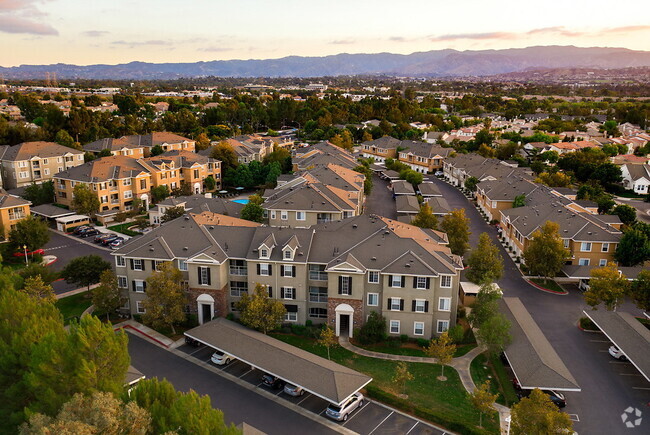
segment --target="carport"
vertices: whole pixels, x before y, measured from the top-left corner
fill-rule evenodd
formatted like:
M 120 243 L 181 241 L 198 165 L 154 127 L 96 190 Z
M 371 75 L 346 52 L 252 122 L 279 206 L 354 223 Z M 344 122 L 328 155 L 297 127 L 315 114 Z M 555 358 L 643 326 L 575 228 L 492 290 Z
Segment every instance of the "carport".
M 40 205 L 31 207 L 31 213 L 39 216 L 46 219 L 46 220 L 53 221 L 58 218 L 69 216 L 75 214 L 75 212 L 70 210 L 59 207 L 49 204 L 44 204 Z
M 650 382 L 650 331 L 630 313 L 599 310 L 583 310 L 583 312 L 607 337 L 627 358 L 646 379 Z
M 512 343 L 503 351 L 522 389 L 532 389 L 536 388 L 559 391 L 581 391 L 576 381 L 519 298 L 511 297 L 504 297 L 500 302 L 502 311 L 511 323 L 510 333 L 512 337 Z
M 218 318 L 185 332 L 185 335 L 208 346 L 226 353 L 259 370 L 268 373 L 302 388 L 309 393 L 333 403 L 340 404 L 372 381 L 370 377 L 328 360 L 223 318 Z

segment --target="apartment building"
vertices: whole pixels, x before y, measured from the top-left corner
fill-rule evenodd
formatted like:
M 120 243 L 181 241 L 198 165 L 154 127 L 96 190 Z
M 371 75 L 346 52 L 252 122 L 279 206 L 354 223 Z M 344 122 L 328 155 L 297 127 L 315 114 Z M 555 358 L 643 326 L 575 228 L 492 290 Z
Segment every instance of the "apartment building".
M 211 176 L 215 180 L 217 189 L 221 189 L 221 161 L 192 152 L 181 150 L 174 150 L 162 154 L 158 156 L 141 159 L 139 161 L 152 175 L 152 182 L 154 187 L 164 185 L 166 185 L 170 191 L 178 187 L 182 184 L 186 184 L 190 186 L 191 191 L 195 194 L 202 193 L 204 189 L 203 183 L 206 178 Z
M 244 205 L 240 203 L 235 202 L 221 198 L 213 197 L 211 193 L 197 194 L 189 196 L 168 197 L 149 210 L 149 218 L 151 225 L 159 225 L 163 216 L 168 209 L 174 207 L 181 207 L 187 212 L 197 213 L 207 212 L 239 218 Z
M 488 216 L 489 221 L 500 219 L 500 211 L 509 209 L 514 207 L 514 202 L 517 197 L 524 196 L 525 206 L 529 201 L 526 200 L 533 191 L 544 188 L 542 185 L 535 183 L 528 179 L 516 176 L 505 179 L 493 180 L 480 182 L 477 186 L 476 197 L 478 207 Z
M 63 146 L 53 142 L 38 142 L 26 142 L 11 146 L 7 145 L 0 146 L 0 171 L 2 175 L 4 189 L 11 189 L 28 186 L 34 183 L 38 184 L 51 179 L 59 172 L 84 164 L 84 152 Z
M 145 135 L 133 135 L 123 136 L 119 138 L 106 138 L 87 144 L 83 146 L 83 150 L 94 154 L 98 154 L 105 149 L 110 150 L 113 155 L 120 155 L 135 158 L 141 158 L 150 156 L 152 147 L 159 145 L 164 152 L 173 151 L 184 151 L 195 152 L 195 141 L 191 139 L 169 132 L 153 132 Z
M 115 156 L 125 156 L 133 158 L 141 158 L 145 157 L 145 147 L 138 142 L 140 141 L 130 140 L 130 138 L 139 138 L 139 136 L 124 136 L 120 138 L 104 138 L 87 144 L 83 146 L 84 151 L 97 155 L 103 151 L 108 150 Z
M 477 154 L 459 154 L 451 158 L 445 159 L 443 163 L 443 175 L 453 186 L 464 186 L 465 181 L 470 177 L 474 177 L 481 181 L 500 180 L 515 176 L 528 179 L 534 179 L 532 172 L 529 168 L 519 168 L 503 161 L 495 159 L 485 158 Z
M 288 136 L 278 137 L 265 136 L 256 134 L 250 135 L 240 135 L 225 140 L 233 149 L 237 157 L 239 163 L 246 164 L 255 161 L 261 161 L 277 147 L 284 148 L 291 146 L 293 142 Z M 211 153 L 211 148 L 198 152 L 203 155 L 208 157 Z M 214 146 L 218 145 L 221 141 L 215 141 L 211 143 Z
M 235 304 L 243 294 L 253 290 L 258 283 L 265 285 L 270 297 L 282 301 L 287 310 L 285 323 L 328 323 L 339 333 L 354 334 L 354 330 L 362 325 L 373 310 L 381 313 L 387 319 L 387 333 L 392 336 L 408 335 L 427 339 L 445 331 L 455 324 L 461 260 L 448 251 L 446 234 L 415 227 L 380 217 L 363 215 L 342 221 L 326 223 L 309 228 L 277 228 L 261 226 L 229 217 L 210 218 L 204 213 L 200 216 L 191 214 L 164 224 L 144 236 L 133 239 L 114 253 L 119 286 L 128 298 L 128 307 L 133 314 L 144 314 L 142 302 L 146 297 L 146 280 L 162 262 L 171 262 L 182 272 L 187 296 L 187 311 L 198 315 L 200 323 L 231 313 L 237 315 Z
M 387 158 L 396 159 L 397 157 L 397 148 L 401 146 L 401 140 L 388 136 L 384 136 L 380 138 L 362 143 L 362 156 L 365 158 L 373 158 L 378 162 L 385 162 Z
M 0 240 L 7 240 L 9 233 L 15 226 L 17 222 L 31 214 L 30 209 L 31 202 L 9 194 L 0 189 Z
M 400 140 L 389 136 L 385 136 L 378 139 L 362 143 L 362 156 L 366 158 L 373 158 L 378 162 L 385 162 L 387 158 L 396 159 L 410 167 L 411 169 L 421 173 L 428 173 L 442 168 L 444 160 L 453 152 L 453 148 L 445 148 L 425 142 L 408 140 Z
M 347 151 L 327 141 L 324 141 L 305 148 L 300 148 L 294 152 L 292 162 L 294 171 L 304 171 L 331 164 L 335 164 L 345 168 L 352 169 L 359 165 L 357 158 Z

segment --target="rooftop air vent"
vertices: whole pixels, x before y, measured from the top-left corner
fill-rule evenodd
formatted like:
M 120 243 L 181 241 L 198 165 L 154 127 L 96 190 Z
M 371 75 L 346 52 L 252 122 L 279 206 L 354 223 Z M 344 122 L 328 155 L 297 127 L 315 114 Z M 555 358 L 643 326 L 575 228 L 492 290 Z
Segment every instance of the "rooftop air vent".
M 188 251 L 188 247 L 183 247 L 183 251 Z
M 216 228 L 214 226 L 210 226 L 209 228 L 210 230 L 214 230 Z
M 411 266 L 408 262 L 405 266 L 405 267 L 410 268 Z
M 355 229 L 359 226 L 357 224 L 353 224 L 352 227 L 353 228 Z
M 371 259 L 372 261 L 376 261 L 378 259 L 376 257 L 372 257 Z
M 189 216 L 186 215 L 184 218 L 185 220 L 189 220 L 190 219 Z

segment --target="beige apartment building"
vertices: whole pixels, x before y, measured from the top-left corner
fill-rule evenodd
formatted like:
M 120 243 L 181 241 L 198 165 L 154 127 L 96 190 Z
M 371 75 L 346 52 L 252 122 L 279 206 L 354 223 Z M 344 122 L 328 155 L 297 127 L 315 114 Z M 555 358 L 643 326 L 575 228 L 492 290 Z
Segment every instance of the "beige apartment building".
M 195 152 L 196 141 L 170 132 L 153 132 L 145 135 L 133 135 L 123 136 L 119 138 L 105 138 L 90 143 L 83 146 L 83 150 L 97 155 L 104 150 L 109 150 L 114 155 L 127 156 L 133 158 L 141 158 L 151 156 L 151 149 L 158 144 L 163 150 L 163 152 L 174 151 L 184 151 Z
M 10 231 L 15 227 L 16 223 L 30 215 L 30 202 L 21 198 L 8 194 L 0 189 L 0 240 L 7 240 Z
M 33 183 L 40 184 L 51 179 L 59 172 L 84 164 L 84 152 L 63 146 L 53 142 L 25 142 L 14 146 L 5 145 L 0 147 L 0 172 L 5 190 L 28 186 Z

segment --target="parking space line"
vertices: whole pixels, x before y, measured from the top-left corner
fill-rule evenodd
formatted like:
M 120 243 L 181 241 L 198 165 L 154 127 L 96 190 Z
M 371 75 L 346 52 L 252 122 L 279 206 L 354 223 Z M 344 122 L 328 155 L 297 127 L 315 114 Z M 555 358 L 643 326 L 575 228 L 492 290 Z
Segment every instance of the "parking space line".
M 370 435 L 386 421 L 394 412 L 395 411 L 390 411 L 392 412 L 382 420 L 368 435 Z
M 593 340 L 589 340 L 590 342 L 599 343 L 610 343 L 610 341 L 608 340 L 595 340 L 591 339 Z
M 633 389 L 640 390 L 650 390 L 650 388 L 646 387 L 632 387 Z
M 327 409 L 326 407 L 325 409 L 318 414 L 319 415 L 321 415 L 325 413 Z
M 405 435 L 408 435 L 419 423 L 419 421 L 416 421 L 416 422 L 409 430 Z
M 621 376 L 643 376 L 639 373 L 620 373 Z
M 262 382 L 258 384 L 257 383 L 256 387 L 259 387 L 263 385 L 265 383 Z
M 610 364 L 630 364 L 629 362 L 617 361 L 609 361 Z
M 350 417 L 349 416 L 348 420 L 343 423 L 342 426 L 344 426 L 356 416 L 360 413 L 361 413 L 363 409 L 365 409 L 366 408 L 362 406 L 362 407 L 357 408 L 355 413 Z
M 301 399 L 298 403 L 297 401 L 297 405 L 299 405 L 303 402 L 312 395 L 310 394 L 312 393 L 307 393 L 303 399 Z
M 571 420 L 574 421 L 578 422 L 580 421 L 578 415 L 579 414 L 568 414 Z
M 197 349 L 189 354 L 191 356 L 200 351 L 204 349 L 202 348 L 198 348 L 200 349 Z
M 249 370 L 238 377 L 241 378 L 252 371 L 252 369 Z
M 283 393 L 284 390 L 282 389 L 275 395 L 278 396 L 282 393 Z

